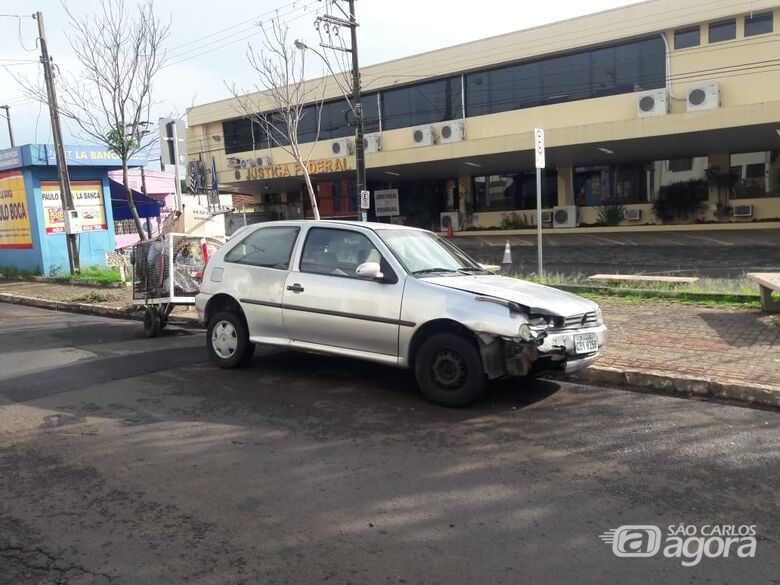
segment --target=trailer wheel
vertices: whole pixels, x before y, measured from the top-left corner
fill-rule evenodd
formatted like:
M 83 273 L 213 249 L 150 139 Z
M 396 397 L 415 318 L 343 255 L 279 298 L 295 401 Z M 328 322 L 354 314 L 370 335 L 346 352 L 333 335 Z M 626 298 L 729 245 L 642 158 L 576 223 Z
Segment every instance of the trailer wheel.
M 143 326 L 145 335 L 150 338 L 156 337 L 160 333 L 161 327 L 161 317 L 159 311 L 153 307 L 147 307 L 144 316 Z

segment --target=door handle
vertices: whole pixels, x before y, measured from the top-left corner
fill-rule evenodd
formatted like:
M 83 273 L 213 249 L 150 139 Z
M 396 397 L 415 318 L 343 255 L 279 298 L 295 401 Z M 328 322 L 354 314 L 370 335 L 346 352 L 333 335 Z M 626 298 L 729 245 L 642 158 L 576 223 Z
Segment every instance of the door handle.
M 304 289 L 300 284 L 296 283 L 287 287 L 286 286 L 287 290 L 298 293 L 298 292 L 302 292 L 305 290 Z

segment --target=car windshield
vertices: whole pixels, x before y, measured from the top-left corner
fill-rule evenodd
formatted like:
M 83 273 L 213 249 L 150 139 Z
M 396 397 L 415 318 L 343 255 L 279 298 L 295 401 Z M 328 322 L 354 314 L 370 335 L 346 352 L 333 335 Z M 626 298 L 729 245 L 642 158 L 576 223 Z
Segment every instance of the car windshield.
M 454 245 L 432 233 L 423 231 L 400 229 L 378 229 L 377 233 L 409 273 L 416 276 L 437 276 L 450 274 L 454 275 L 471 274 L 489 274 L 482 267 Z

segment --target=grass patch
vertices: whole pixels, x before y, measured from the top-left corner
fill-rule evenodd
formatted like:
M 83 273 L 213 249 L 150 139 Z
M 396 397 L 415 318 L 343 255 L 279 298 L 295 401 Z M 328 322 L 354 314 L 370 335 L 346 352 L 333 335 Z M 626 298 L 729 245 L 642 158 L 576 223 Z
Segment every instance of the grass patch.
M 759 296 L 759 286 L 744 278 L 732 279 L 700 278 L 696 283 L 624 282 L 597 282 L 589 281 L 586 276 L 581 274 L 571 275 L 554 274 L 547 273 L 543 280 L 534 274 L 527 275 L 521 274 L 515 274 L 516 278 L 551 286 L 564 286 L 568 285 L 601 287 L 602 288 L 659 291 L 681 293 L 686 293 L 722 295 L 744 295 Z
M 535 274 L 529 275 L 516 275 L 517 278 L 555 287 L 593 287 L 599 290 L 573 290 L 574 294 L 593 300 L 618 299 L 627 302 L 661 301 L 710 306 L 722 306 L 748 308 L 760 308 L 759 291 L 758 286 L 744 279 L 716 279 L 702 278 L 694 283 L 665 283 L 631 282 L 597 283 L 589 281 L 582 275 L 545 274 L 545 278 L 541 279 Z M 670 297 L 663 293 L 676 293 Z M 755 297 L 746 301 L 745 296 Z
M 617 300 L 628 303 L 638 303 L 650 301 L 663 301 L 667 302 L 694 305 L 733 307 L 756 309 L 761 307 L 760 300 L 750 301 L 745 301 L 738 298 L 716 295 L 709 298 L 705 296 L 688 297 L 684 296 L 674 297 L 668 297 L 660 295 L 653 295 L 651 292 L 639 294 L 629 291 L 616 291 L 608 294 L 603 292 L 576 292 L 577 295 L 594 301 L 609 300 Z
M 108 284 L 119 283 L 121 279 L 118 268 L 113 267 L 109 268 L 94 265 L 86 268 L 82 269 L 80 273 L 76 275 L 65 274 L 57 275 L 56 278 L 65 280 L 88 281 L 95 282 L 101 284 Z
M 21 269 L 13 267 L 0 266 L 0 275 L 7 276 L 40 276 L 41 274 L 40 270 L 36 269 L 32 270 Z
M 64 299 L 66 302 L 91 304 L 104 302 L 117 301 L 120 297 L 115 293 L 100 291 L 91 291 Z

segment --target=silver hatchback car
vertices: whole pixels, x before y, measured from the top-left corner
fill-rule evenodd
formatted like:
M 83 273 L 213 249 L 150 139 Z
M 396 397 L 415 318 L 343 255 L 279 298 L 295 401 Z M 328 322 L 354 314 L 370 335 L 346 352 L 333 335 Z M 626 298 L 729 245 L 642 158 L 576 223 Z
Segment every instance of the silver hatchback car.
M 414 370 L 421 392 L 434 403 L 454 407 L 466 405 L 484 393 L 488 380 L 511 376 L 534 376 L 551 371 L 573 372 L 593 364 L 607 337 L 599 306 L 588 300 L 550 287 L 492 274 L 447 240 L 425 230 L 387 224 L 332 221 L 285 221 L 257 224 L 244 228 L 208 260 L 196 305 L 200 318 L 207 327 L 207 348 L 215 364 L 231 369 L 250 361 L 256 344 L 356 358 Z

